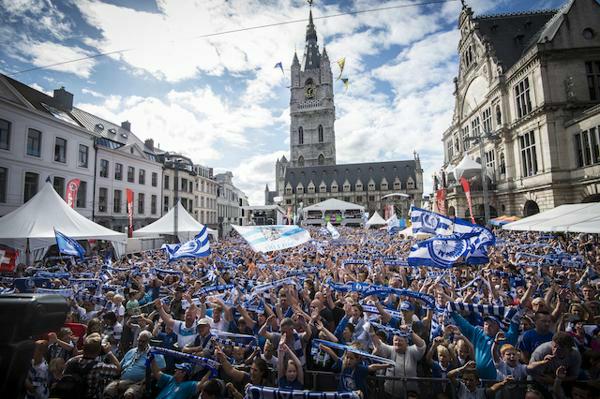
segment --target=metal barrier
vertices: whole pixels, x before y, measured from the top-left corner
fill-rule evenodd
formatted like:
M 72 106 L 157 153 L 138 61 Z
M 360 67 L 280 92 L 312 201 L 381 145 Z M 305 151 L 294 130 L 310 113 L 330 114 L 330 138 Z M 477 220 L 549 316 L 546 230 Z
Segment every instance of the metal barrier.
M 415 378 L 401 377 L 392 377 L 381 375 L 369 375 L 367 379 L 369 391 L 366 397 L 380 399 L 400 399 L 409 398 L 408 394 L 414 392 L 416 398 L 449 399 L 458 399 L 456 389 L 454 389 L 449 379 L 420 377 Z M 515 399 L 524 398 L 528 389 L 533 389 L 541 393 L 543 397 L 552 398 L 551 394 L 548 390 L 552 388 L 533 381 L 513 381 L 495 393 L 494 399 Z M 339 373 L 323 371 L 305 370 L 305 389 L 316 391 L 337 391 L 339 379 Z M 489 388 L 500 381 L 493 380 L 481 380 L 480 387 Z

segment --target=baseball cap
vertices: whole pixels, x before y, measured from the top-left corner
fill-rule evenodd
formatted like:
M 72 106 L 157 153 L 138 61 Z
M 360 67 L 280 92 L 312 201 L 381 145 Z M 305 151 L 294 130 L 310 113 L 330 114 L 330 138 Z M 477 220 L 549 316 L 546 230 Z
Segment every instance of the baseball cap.
M 414 306 L 410 302 L 406 301 L 403 301 L 400 306 L 400 310 L 403 311 L 412 311 L 414 310 Z
M 486 315 L 483 319 L 484 321 L 488 320 L 487 321 L 491 320 L 495 322 L 500 326 L 502 325 L 501 321 L 495 316 L 491 315 Z
M 192 368 L 191 364 L 187 363 L 180 363 L 175 365 L 175 369 L 177 369 L 187 372 L 185 373 L 190 373 L 192 370 Z
M 198 320 L 197 325 L 198 326 L 202 325 L 206 325 L 211 326 L 210 319 L 209 319 L 205 317 Z

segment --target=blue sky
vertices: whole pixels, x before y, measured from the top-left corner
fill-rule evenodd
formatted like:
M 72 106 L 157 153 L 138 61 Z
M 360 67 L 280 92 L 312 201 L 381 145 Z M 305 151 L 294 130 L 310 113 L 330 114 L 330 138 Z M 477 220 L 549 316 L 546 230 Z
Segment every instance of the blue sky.
M 228 30 L 308 18 L 308 7 L 305 0 L 104 0 L 0 0 L 0 71 L 6 74 L 104 52 L 131 49 L 124 52 L 12 76 L 47 93 L 61 85 L 74 94 L 75 105 L 114 122 L 131 121 L 134 133 L 143 139 L 153 138 L 161 149 L 183 152 L 198 163 L 234 172 L 234 183 L 245 191 L 253 204 L 262 204 L 264 185 L 274 186 L 274 161 L 289 150 L 289 70 L 295 47 L 302 56 L 306 22 L 296 23 L 203 38 L 198 36 Z M 457 20 L 461 5 L 458 0 L 440 4 L 423 5 L 315 20 L 321 50 L 324 42 L 332 62 L 346 56 L 345 75 L 351 82 L 347 92 L 340 81 L 335 85 L 337 157 L 339 163 L 394 160 L 412 158 L 414 149 L 419 153 L 424 168 L 425 192 L 431 191 L 431 175 L 443 162 L 441 135 L 450 123 L 454 104 L 452 79 L 458 72 L 456 49 L 458 43 Z M 559 7 L 567 0 L 467 0 L 476 15 Z M 352 1 L 317 1 L 313 7 L 314 17 L 425 1 L 356 0 Z M 281 61 L 285 69 L 285 76 L 272 66 Z M 332 65 L 335 76 L 339 69 Z

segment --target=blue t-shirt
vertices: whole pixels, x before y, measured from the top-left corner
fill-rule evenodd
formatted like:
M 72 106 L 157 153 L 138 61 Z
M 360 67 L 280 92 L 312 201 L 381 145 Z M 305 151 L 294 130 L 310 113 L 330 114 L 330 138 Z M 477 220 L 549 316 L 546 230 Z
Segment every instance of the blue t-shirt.
M 140 381 L 145 378 L 146 365 L 147 353 L 145 353 L 138 355 L 138 348 L 133 348 L 127 352 L 121 361 L 122 372 L 121 377 L 122 380 Z M 160 369 L 166 368 L 165 358 L 161 355 L 156 355 L 155 358 L 157 364 Z
M 163 373 L 160 378 L 157 385 L 161 390 L 156 399 L 187 399 L 191 398 L 197 394 L 197 381 L 184 381 L 178 384 L 173 376 Z
M 278 381 L 278 386 L 280 389 L 291 390 L 303 390 L 303 384 L 298 381 L 298 378 L 293 381 L 288 381 L 286 377 L 280 377 Z
M 333 367 L 333 371 L 337 372 L 341 371 L 338 386 L 338 391 L 343 392 L 349 392 L 358 390 L 362 391 L 365 397 L 367 397 L 367 385 L 368 367 L 360 362 L 354 369 L 348 368 L 344 368 L 342 371 L 342 359 L 340 358 Z
M 553 337 L 553 333 L 551 332 L 541 335 L 536 332 L 535 329 L 531 329 L 524 332 L 519 341 L 518 346 L 519 350 L 527 352 L 530 356 L 538 346 L 544 343 L 551 341 Z

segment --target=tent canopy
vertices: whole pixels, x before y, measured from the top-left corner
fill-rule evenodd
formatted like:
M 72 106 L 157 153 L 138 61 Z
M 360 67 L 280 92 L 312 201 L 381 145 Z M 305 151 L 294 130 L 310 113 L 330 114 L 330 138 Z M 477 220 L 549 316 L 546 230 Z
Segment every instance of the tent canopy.
M 175 219 L 175 207 L 173 207 L 161 218 L 150 224 L 133 232 L 133 237 L 155 237 L 159 235 L 175 235 L 174 225 Z M 205 226 L 191 216 L 178 200 L 177 206 L 177 236 L 182 243 L 190 240 Z M 217 232 L 212 229 L 207 229 L 209 234 L 213 236 L 215 240 L 217 236 Z
M 303 208 L 303 212 L 313 211 L 317 211 L 338 210 L 342 211 L 351 210 L 359 210 L 364 213 L 364 207 L 359 205 L 344 201 L 336 199 L 328 199 L 319 203 Z
M 600 233 L 600 203 L 584 203 L 580 204 L 570 204 L 562 205 L 547 211 L 533 215 L 505 225 L 501 228 L 509 230 L 533 231 L 554 232 L 570 232 L 593 233 Z
M 456 166 L 454 169 L 454 175 L 458 181 L 463 175 L 467 178 L 471 177 L 480 173 L 481 173 L 482 165 L 471 158 L 466 154 L 461 161 Z
M 50 182 L 46 182 L 37 194 L 20 207 L 0 219 L 0 243 L 16 249 L 26 249 L 28 238 L 30 250 L 49 247 L 55 243 L 55 228 L 69 237 L 75 239 L 91 239 L 106 240 L 120 243 L 124 245 L 126 241 L 126 235 L 109 229 L 93 222 L 70 207 L 66 203 L 56 192 Z
M 380 214 L 376 211 L 366 223 L 366 226 L 372 226 L 385 225 L 388 223 L 379 215 Z

